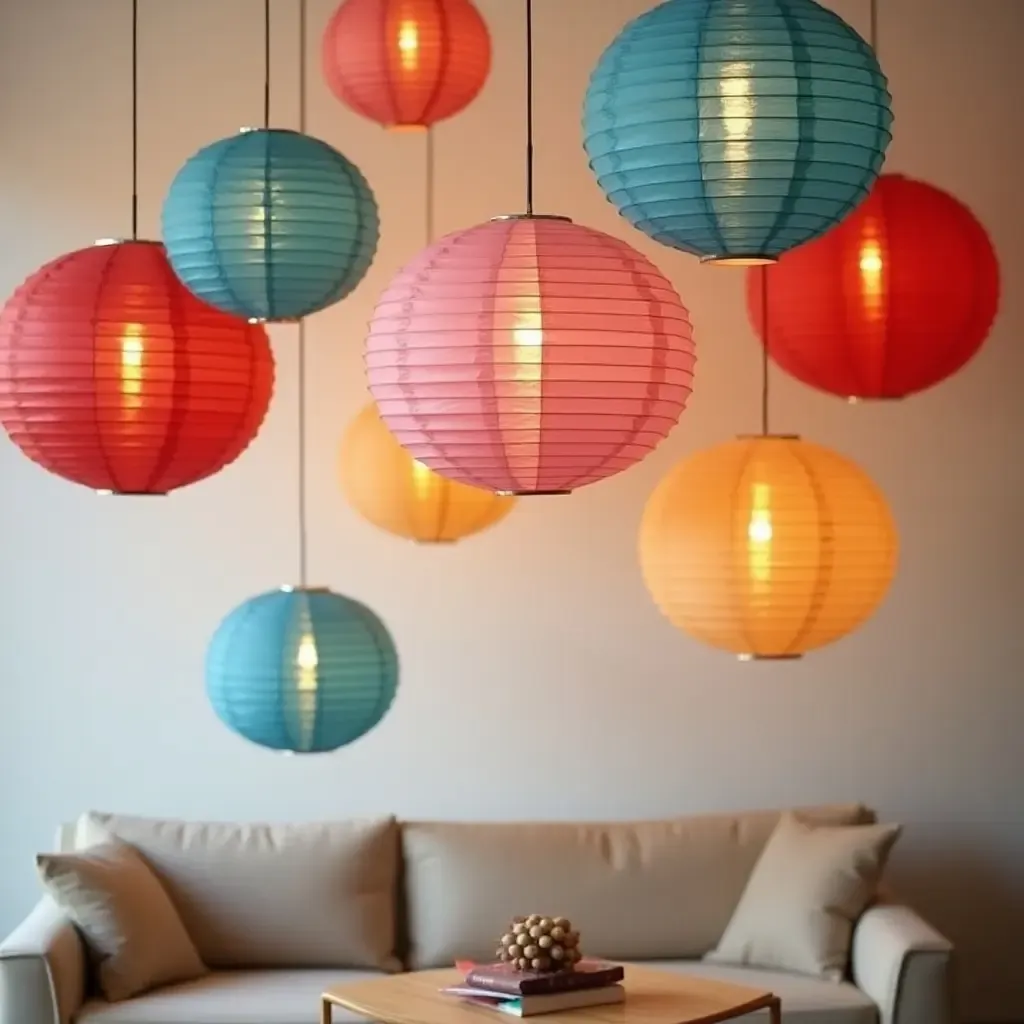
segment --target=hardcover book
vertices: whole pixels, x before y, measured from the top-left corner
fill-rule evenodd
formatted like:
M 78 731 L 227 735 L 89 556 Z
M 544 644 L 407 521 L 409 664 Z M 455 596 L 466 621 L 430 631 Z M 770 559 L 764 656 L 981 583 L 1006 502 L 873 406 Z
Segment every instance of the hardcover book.
M 471 987 L 513 995 L 537 995 L 597 988 L 616 984 L 624 979 L 625 971 L 622 965 L 605 961 L 584 958 L 576 964 L 574 970 L 555 972 L 521 971 L 506 963 L 494 963 L 473 965 L 465 975 L 466 984 Z

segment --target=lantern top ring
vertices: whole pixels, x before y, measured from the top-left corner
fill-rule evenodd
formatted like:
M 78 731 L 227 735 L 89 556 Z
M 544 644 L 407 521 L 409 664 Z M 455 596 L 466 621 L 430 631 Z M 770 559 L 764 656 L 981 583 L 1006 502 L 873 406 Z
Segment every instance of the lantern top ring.
M 781 440 L 801 440 L 801 435 L 797 434 L 767 433 L 768 434 L 756 433 L 742 434 L 737 435 L 737 440 L 746 440 L 750 439 L 759 440 L 770 440 L 774 439 Z
M 523 213 L 499 215 L 490 218 L 491 222 L 522 220 L 533 220 L 556 221 L 572 223 L 571 218 L 562 215 L 546 214 Z
M 280 591 L 286 593 L 330 593 L 330 588 L 325 586 L 293 585 L 284 584 L 279 587 Z

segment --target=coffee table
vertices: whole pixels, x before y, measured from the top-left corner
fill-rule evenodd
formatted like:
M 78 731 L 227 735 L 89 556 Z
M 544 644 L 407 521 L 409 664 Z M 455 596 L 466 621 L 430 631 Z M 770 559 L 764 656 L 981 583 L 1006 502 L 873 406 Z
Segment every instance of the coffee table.
M 771 1024 L 781 1024 L 781 1000 L 770 991 L 675 973 L 626 963 L 625 1003 L 548 1013 L 538 1017 L 538 1024 L 714 1024 L 766 1008 L 769 1012 Z M 321 1024 L 332 1024 L 332 1007 L 338 1006 L 381 1024 L 496 1024 L 512 1019 L 498 1011 L 475 1005 L 441 993 L 440 988 L 463 983 L 465 978 L 455 968 L 404 973 L 333 987 L 322 993 Z

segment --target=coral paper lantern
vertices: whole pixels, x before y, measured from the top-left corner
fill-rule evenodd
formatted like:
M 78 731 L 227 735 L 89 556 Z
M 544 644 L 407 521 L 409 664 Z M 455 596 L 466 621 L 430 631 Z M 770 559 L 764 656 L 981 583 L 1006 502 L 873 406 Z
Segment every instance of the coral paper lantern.
M 298 753 L 329 752 L 357 740 L 379 723 L 395 699 L 398 677 L 398 660 L 394 645 L 380 618 L 362 604 L 322 588 L 283 588 L 252 598 L 233 610 L 220 624 L 208 648 L 206 660 L 207 692 L 215 712 L 224 724 L 248 740 L 267 748 Z
M 331 18 L 323 35 L 322 64 L 326 83 L 337 98 L 358 113 L 388 128 L 426 128 L 463 110 L 480 92 L 490 72 L 491 42 L 486 24 L 470 0 L 343 0 Z
M 490 490 L 519 494 L 564 493 L 618 473 L 645 457 L 675 425 L 691 392 L 695 353 L 689 316 L 671 284 L 647 258 L 621 240 L 562 218 L 524 216 L 501 218 L 447 236 L 425 250 L 398 274 L 376 304 L 366 345 L 369 386 L 384 422 L 413 458 L 448 478 Z
M 639 536 L 639 555 L 644 581 L 657 606 L 676 627 L 707 644 L 749 658 L 791 658 L 833 642 L 860 626 L 879 606 L 894 575 L 897 553 L 897 533 L 884 496 L 858 466 L 832 450 L 792 437 L 771 435 L 742 438 L 700 452 L 677 465 L 658 485 L 646 505 Z
M 216 310 L 195 298 L 175 277 L 161 244 L 147 241 L 106 242 L 65 255 L 45 265 L 26 280 L 0 311 L 0 419 L 12 440 L 30 459 L 65 479 L 98 490 L 126 494 L 162 494 L 192 484 L 219 471 L 239 456 L 256 436 L 270 403 L 274 379 L 274 361 L 265 329 Z
M 163 234 L 170 261 L 181 280 L 201 299 L 232 314 L 260 321 L 292 321 L 344 299 L 360 282 L 374 259 L 379 237 L 379 216 L 374 196 L 360 171 L 340 153 L 319 139 L 293 131 L 278 129 L 244 129 L 238 134 L 204 147 L 180 168 L 166 196 L 162 214 Z
M 878 174 L 890 139 L 891 111 L 887 84 L 870 46 L 843 20 L 811 0 L 668 0 L 627 24 L 601 57 L 591 77 L 584 106 L 584 144 L 600 187 L 628 222 L 659 242 L 711 261 L 736 264 L 769 262 L 841 221 L 863 199 Z
M 937 187 L 899 175 L 881 175 L 868 198 L 846 220 L 823 236 L 784 255 L 775 266 L 747 273 L 748 310 L 756 330 L 764 337 L 764 277 L 768 274 L 768 353 L 783 370 L 812 387 L 846 398 L 902 398 L 933 386 L 956 373 L 975 355 L 988 335 L 997 312 L 1000 285 L 998 261 L 984 228 L 964 205 Z
M 342 440 L 339 462 L 342 489 L 349 503 L 369 522 L 390 533 L 422 543 L 453 542 L 484 530 L 505 518 L 515 505 L 514 498 L 447 479 L 419 463 L 399 444 L 381 420 L 375 405 L 370 404 L 353 420 Z

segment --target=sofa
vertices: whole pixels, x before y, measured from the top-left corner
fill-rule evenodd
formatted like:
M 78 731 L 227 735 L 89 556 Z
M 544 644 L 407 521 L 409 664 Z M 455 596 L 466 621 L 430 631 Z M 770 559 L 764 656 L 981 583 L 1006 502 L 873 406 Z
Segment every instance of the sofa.
M 781 998 L 785 1024 L 951 1024 L 951 945 L 910 908 L 876 892 L 850 927 L 847 961 L 836 980 L 792 971 L 704 960 L 719 944 L 783 811 L 756 811 L 651 821 L 470 823 L 382 819 L 277 825 L 189 822 L 90 812 L 59 831 L 58 852 L 86 851 L 111 836 L 138 852 L 165 890 L 205 967 L 203 976 L 111 1002 L 97 995 L 95 969 L 80 933 L 49 894 L 0 945 L 0 1024 L 315 1024 L 320 994 L 327 987 L 388 972 L 450 966 L 455 959 L 493 959 L 497 937 L 513 914 L 537 912 L 566 915 L 580 931 L 585 954 L 770 988 Z M 871 824 L 876 816 L 862 805 L 840 805 L 797 809 L 800 820 L 821 827 Z

